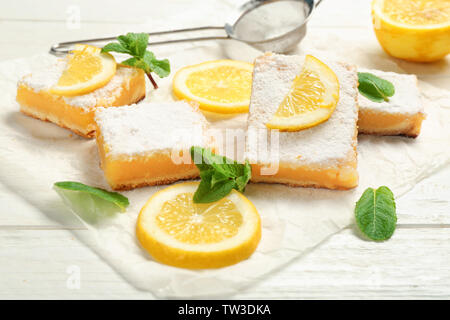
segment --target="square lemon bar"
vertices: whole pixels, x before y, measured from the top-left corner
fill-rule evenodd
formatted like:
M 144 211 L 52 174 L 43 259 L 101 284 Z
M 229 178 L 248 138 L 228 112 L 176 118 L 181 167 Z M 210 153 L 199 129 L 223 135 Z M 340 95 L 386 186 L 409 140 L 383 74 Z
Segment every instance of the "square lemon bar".
M 143 186 L 166 184 L 179 180 L 199 177 L 199 172 L 195 165 L 190 159 L 190 146 L 209 147 L 208 129 L 209 124 L 198 108 L 185 101 L 177 102 L 155 103 L 144 103 L 116 108 L 98 108 L 95 117 L 97 127 L 96 132 L 97 143 L 101 160 L 101 166 L 104 172 L 106 179 L 112 188 L 116 190 L 127 190 Z
M 375 70 L 358 69 L 361 72 L 367 72 L 386 80 L 390 81 L 394 86 L 395 92 L 393 96 L 389 97 L 389 101 L 375 102 L 360 94 L 358 98 L 359 106 L 359 114 L 358 127 L 360 133 L 379 135 L 403 135 L 416 138 L 419 135 L 422 122 L 425 117 L 421 97 L 417 83 L 417 77 L 413 75 L 398 74 L 393 72 L 386 72 Z
M 114 76 L 106 85 L 91 92 L 83 95 L 68 97 L 56 95 L 49 92 L 50 88 L 57 83 L 59 78 L 66 67 L 67 59 L 56 59 L 49 63 L 43 63 L 41 68 L 30 74 L 22 78 L 18 83 L 16 100 L 20 105 L 20 111 L 29 116 L 42 120 L 51 122 L 68 129 L 84 137 L 89 138 L 94 137 L 94 132 L 95 128 L 94 117 L 95 109 L 100 106 L 107 107 L 127 105 L 138 102 L 145 97 L 145 75 L 142 70 L 118 65 Z
M 357 72 L 354 66 L 343 63 L 321 60 L 331 68 L 338 78 L 340 87 L 339 100 L 335 110 L 328 120 L 311 128 L 295 132 L 281 132 L 268 130 L 265 124 L 269 121 L 290 89 L 295 78 L 301 71 L 304 60 L 302 56 L 290 56 L 268 53 L 256 59 L 254 67 L 252 91 L 250 102 L 246 150 L 246 155 L 252 165 L 252 182 L 280 183 L 295 186 L 316 187 L 334 189 L 347 189 L 356 187 L 358 183 L 357 162 L 357 129 L 358 109 Z

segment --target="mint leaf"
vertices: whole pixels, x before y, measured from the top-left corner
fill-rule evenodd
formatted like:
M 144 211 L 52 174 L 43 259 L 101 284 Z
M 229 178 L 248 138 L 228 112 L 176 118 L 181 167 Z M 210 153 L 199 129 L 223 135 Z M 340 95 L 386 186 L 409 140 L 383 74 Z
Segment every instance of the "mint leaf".
M 361 94 L 372 101 L 377 102 L 389 101 L 389 97 L 393 96 L 395 93 L 395 89 L 394 85 L 390 82 L 384 79 L 378 77 L 370 73 L 366 73 L 358 72 L 358 89 Z
M 141 60 L 137 58 L 129 58 L 129 59 L 122 61 L 121 64 L 133 67 L 142 69 L 147 73 L 149 69 L 147 65 Z
M 213 172 L 211 179 L 211 187 L 213 187 L 218 183 L 229 180 L 229 176 L 221 172 L 217 171 L 210 170 Z
M 389 188 L 385 186 L 382 186 L 375 190 L 371 188 L 366 189 L 356 204 L 355 211 L 355 217 L 357 225 L 361 232 L 370 239 L 377 241 L 381 241 L 389 239 L 392 235 L 396 227 L 397 218 L 396 213 L 396 207 L 393 194 Z
M 138 57 L 143 57 L 146 52 L 149 36 L 147 33 L 139 33 L 137 34 L 131 33 L 126 34 L 132 39 L 131 42 L 132 54 Z
M 126 35 L 122 35 L 117 38 L 120 44 L 124 47 L 128 49 L 131 55 L 138 57 L 143 57 L 147 47 L 149 35 L 146 33 L 127 33 Z
M 242 173 L 236 180 L 237 191 L 244 192 L 247 184 L 251 177 L 251 167 L 247 159 Z
M 193 199 L 195 203 L 208 203 L 217 201 L 223 198 L 230 193 L 234 186 L 234 182 L 231 180 L 222 181 L 217 183 L 212 187 L 209 180 L 202 178 L 198 188 L 194 195 Z
M 124 211 L 129 204 L 129 200 L 124 196 L 116 192 L 110 192 L 106 190 L 100 188 L 92 187 L 78 182 L 66 181 L 58 182 L 54 183 L 54 187 L 61 189 L 74 191 L 78 191 L 93 195 L 107 201 L 113 203 L 119 207 Z
M 122 35 L 117 38 L 118 43 L 109 43 L 103 47 L 102 52 L 112 52 L 125 53 L 131 55 L 132 57 L 120 63 L 144 70 L 155 89 L 158 87 L 151 74 L 151 71 L 155 73 L 161 78 L 168 76 L 170 73 L 170 62 L 166 59 L 162 60 L 158 60 L 153 53 L 147 50 L 149 34 L 145 33 L 127 33 L 126 35 Z
M 117 37 L 119 44 L 125 48 L 129 48 L 130 47 L 131 37 L 130 38 L 128 33 L 127 35 L 121 35 Z M 131 55 L 131 52 L 130 53 Z
M 204 157 L 208 157 L 213 152 L 209 149 L 206 149 L 206 150 L 200 147 L 197 147 L 193 146 L 190 151 L 191 157 L 191 158 L 196 165 L 199 170 L 200 170 L 200 176 L 203 171 L 208 171 L 206 170 L 212 169 L 210 164 L 209 164 L 204 161 Z
M 193 146 L 195 147 L 191 147 L 191 158 L 199 169 L 201 180 L 200 184 L 194 195 L 194 202 L 199 203 L 207 203 L 219 200 L 229 194 L 233 188 L 243 193 L 247 184 L 251 177 L 251 167 L 247 160 L 245 164 L 240 164 L 232 160 L 222 156 L 216 155 L 209 149 Z
M 154 55 L 152 59 L 149 59 L 148 54 L 146 54 L 150 52 L 147 51 L 144 57 L 145 62 L 149 65 L 151 70 L 155 73 L 161 78 L 167 77 L 170 73 L 170 65 L 169 60 L 165 59 L 164 60 L 160 60 L 156 59 Z

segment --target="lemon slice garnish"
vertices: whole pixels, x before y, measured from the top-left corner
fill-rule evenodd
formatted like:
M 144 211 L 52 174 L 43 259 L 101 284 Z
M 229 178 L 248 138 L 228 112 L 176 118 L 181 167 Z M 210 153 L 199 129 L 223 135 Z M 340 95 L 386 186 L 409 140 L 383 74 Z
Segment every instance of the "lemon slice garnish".
M 239 113 L 248 112 L 249 103 L 251 92 L 253 65 L 245 62 L 232 60 L 216 60 L 185 67 L 179 70 L 175 75 L 173 81 L 173 93 L 180 99 L 195 101 L 200 104 L 200 109 L 217 113 Z
M 306 55 L 303 67 L 300 73 L 294 80 L 290 90 L 281 103 L 270 121 L 265 125 L 271 129 L 278 129 L 281 131 L 298 131 L 315 126 L 329 119 L 336 107 L 339 97 L 339 82 L 337 77 L 331 69 L 325 64 L 313 56 Z
M 78 44 L 68 59 L 67 66 L 60 77 L 56 85 L 51 88 L 50 92 L 54 94 L 66 96 L 73 96 L 85 94 L 93 91 L 103 86 L 109 82 L 116 72 L 116 63 L 113 56 L 107 53 L 101 53 L 101 49 L 93 46 Z
M 188 182 L 174 185 L 158 192 L 151 197 L 142 209 L 139 216 L 136 230 L 139 241 L 155 260 L 172 266 L 195 269 L 216 268 L 231 265 L 248 258 L 255 251 L 261 236 L 261 227 L 260 218 L 254 206 L 245 196 L 233 189 L 230 194 L 218 201 L 212 203 L 200 204 L 193 202 L 193 195 L 198 186 L 198 182 Z

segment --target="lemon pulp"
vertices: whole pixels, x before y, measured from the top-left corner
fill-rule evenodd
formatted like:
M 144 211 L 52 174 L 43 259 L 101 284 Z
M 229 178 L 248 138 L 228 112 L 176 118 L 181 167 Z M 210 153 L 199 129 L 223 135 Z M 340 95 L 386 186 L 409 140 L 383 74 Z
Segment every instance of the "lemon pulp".
M 450 1 L 434 0 L 385 0 L 383 9 L 383 13 L 393 21 L 409 25 L 428 25 L 441 24 L 450 21 Z
M 251 73 L 246 70 L 225 66 L 203 71 L 194 72 L 189 75 L 186 82 L 187 87 L 190 89 L 191 93 L 209 100 L 221 103 L 231 103 L 244 100 L 249 99 L 251 92 L 251 81 L 252 77 Z
M 93 54 L 96 54 L 100 52 L 100 49 L 96 48 L 88 47 L 84 47 L 80 52 L 76 52 L 70 60 L 69 60 L 67 69 L 63 73 L 58 82 L 57 85 L 62 86 L 66 86 L 86 82 L 92 79 L 93 77 L 101 72 L 102 66 L 101 60 Z
M 275 115 L 282 117 L 289 117 L 317 109 L 323 100 L 323 95 L 325 91 L 325 88 L 319 77 L 315 72 L 309 71 L 305 71 L 296 77 L 293 84 L 293 87 L 288 95 L 284 99 Z
M 277 129 L 283 131 L 297 131 L 309 128 L 328 120 L 335 108 L 339 99 L 339 81 L 333 71 L 324 63 L 313 56 L 307 55 L 302 69 L 299 75 L 294 78 L 291 88 L 282 101 L 266 126 L 271 129 Z
M 248 112 L 251 92 L 253 65 L 249 63 L 235 60 L 214 60 L 195 65 L 188 66 L 181 69 L 175 74 L 173 81 L 173 89 L 174 95 L 180 99 L 184 99 L 198 103 L 200 108 L 205 111 L 226 114 Z

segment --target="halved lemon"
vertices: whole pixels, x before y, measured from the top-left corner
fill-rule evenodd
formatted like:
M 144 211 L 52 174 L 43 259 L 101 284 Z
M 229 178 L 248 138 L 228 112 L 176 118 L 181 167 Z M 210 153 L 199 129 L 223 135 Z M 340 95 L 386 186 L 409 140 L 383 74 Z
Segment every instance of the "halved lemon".
M 317 125 L 329 119 L 335 109 L 339 99 L 339 82 L 337 77 L 333 71 L 325 64 L 311 55 L 306 55 L 303 67 L 300 73 L 294 80 L 290 90 L 280 105 L 270 121 L 265 125 L 271 129 L 278 129 L 281 131 L 297 131 L 309 128 Z
M 377 38 L 384 50 L 392 56 L 410 61 L 423 62 L 429 62 L 441 59 L 450 52 L 450 0 L 374 0 L 372 4 L 372 12 L 374 28 Z
M 176 97 L 192 101 L 196 101 L 200 105 L 200 109 L 217 113 L 241 113 L 248 112 L 251 92 L 253 65 L 245 62 L 233 60 L 218 60 L 214 61 L 210 61 L 195 65 L 188 66 L 181 69 L 175 74 L 173 81 L 173 91 Z
M 260 240 L 261 234 L 261 224 L 259 215 L 253 204 L 239 192 L 234 190 L 224 198 L 216 202 L 205 204 L 198 204 L 193 202 L 193 196 L 199 184 L 198 182 L 188 182 L 171 186 L 156 193 L 149 199 L 142 209 L 138 218 L 136 232 L 139 241 L 155 260 L 173 266 L 194 269 L 217 268 L 234 264 L 248 258 L 255 250 Z
M 90 45 L 77 44 L 68 59 L 67 66 L 63 72 L 56 85 L 51 88 L 49 92 L 56 94 L 66 96 L 72 96 L 86 94 L 106 85 L 114 75 L 116 71 L 116 63 L 114 57 L 108 53 L 101 53 L 101 49 Z

